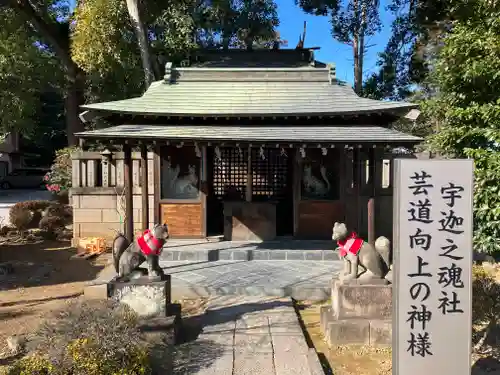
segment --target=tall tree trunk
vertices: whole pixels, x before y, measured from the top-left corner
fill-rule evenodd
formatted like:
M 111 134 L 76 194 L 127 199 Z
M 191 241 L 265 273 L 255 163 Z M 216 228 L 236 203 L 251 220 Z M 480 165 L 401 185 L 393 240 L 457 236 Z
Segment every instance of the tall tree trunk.
M 358 45 L 359 49 L 358 54 L 358 67 L 355 78 L 355 86 L 357 87 L 356 92 L 358 95 L 362 95 L 363 81 L 363 70 L 365 43 L 365 38 L 367 23 L 367 2 L 372 0 L 361 0 L 361 18 L 360 27 L 358 35 Z
M 352 44 L 353 48 L 354 70 L 354 91 L 359 95 L 361 91 L 362 79 L 362 70 L 361 72 L 362 64 L 360 64 L 362 59 L 362 55 L 360 55 L 360 33 L 361 29 L 360 25 L 354 29 Z M 359 20 L 359 2 L 364 0 L 354 0 L 353 3 L 354 12 L 356 20 Z
M 359 95 L 361 92 L 362 81 L 362 77 L 361 64 L 362 56 L 360 56 L 359 49 L 360 41 L 358 36 L 356 35 L 353 39 L 353 46 L 354 68 L 354 91 Z
M 138 0 L 126 0 L 127 7 L 130 18 L 137 38 L 140 51 L 143 69 L 144 73 L 145 85 L 145 89 L 147 90 L 152 82 L 154 78 L 154 72 L 152 68 L 151 58 L 150 56 L 148 39 L 146 33 L 145 27 L 141 21 Z
M 65 105 L 66 115 L 66 125 L 68 144 L 70 146 L 74 146 L 78 144 L 78 141 L 74 134 L 84 130 L 84 125 L 79 117 L 80 108 L 79 107 L 84 101 L 84 93 L 85 75 L 78 69 L 71 69 L 68 73 L 68 83 L 66 89 Z

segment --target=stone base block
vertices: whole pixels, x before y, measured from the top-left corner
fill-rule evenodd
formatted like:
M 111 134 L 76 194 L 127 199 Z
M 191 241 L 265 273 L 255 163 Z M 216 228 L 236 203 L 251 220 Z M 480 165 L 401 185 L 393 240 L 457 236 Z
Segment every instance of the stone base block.
M 174 317 L 156 316 L 158 317 L 145 317 L 139 321 L 139 329 L 145 337 L 147 341 L 151 346 L 151 363 L 157 373 L 164 374 L 171 374 L 173 370 L 173 347 L 178 341 L 179 321 Z
M 327 344 L 331 347 L 338 345 L 354 344 L 369 345 L 370 343 L 370 325 L 368 320 L 358 319 L 352 319 L 348 320 L 332 320 L 326 323 L 326 329 L 324 333 Z
M 392 311 L 392 285 L 372 285 L 344 284 L 334 279 L 332 287 L 332 315 L 334 320 L 353 319 L 358 319 L 381 320 L 391 319 Z
M 128 305 L 140 316 L 165 316 L 169 315 L 171 300 L 171 280 L 170 275 L 166 275 L 160 280 L 152 280 L 145 276 L 124 280 L 118 278 L 113 280 L 107 284 L 107 293 L 108 297 Z
M 392 321 L 388 320 L 371 320 L 370 323 L 370 345 L 383 346 L 392 346 Z
M 321 326 L 325 327 L 324 334 L 326 340 L 329 346 L 352 344 L 376 346 L 391 346 L 392 342 L 392 321 L 388 320 L 347 319 L 341 320 L 334 320 L 330 317 L 321 315 Z

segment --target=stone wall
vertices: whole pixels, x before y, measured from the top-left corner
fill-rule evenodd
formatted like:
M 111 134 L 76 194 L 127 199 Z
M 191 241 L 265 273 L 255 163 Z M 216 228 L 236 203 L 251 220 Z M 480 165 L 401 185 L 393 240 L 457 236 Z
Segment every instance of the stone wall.
M 74 239 L 88 237 L 102 237 L 110 241 L 113 239 L 117 232 L 124 232 L 125 210 L 125 197 L 122 188 L 101 188 L 75 188 L 71 190 L 71 198 L 73 209 L 73 235 Z M 133 193 L 133 206 L 134 230 L 136 233 L 142 231 L 142 199 L 140 187 L 135 187 Z M 149 193 L 149 226 L 154 225 L 154 195 Z
M 110 241 L 116 236 L 117 232 L 124 233 L 125 211 L 124 179 L 125 175 L 123 152 L 114 152 L 108 159 L 98 152 L 83 151 L 72 154 L 72 187 L 70 191 L 71 203 L 73 207 L 73 235 L 75 244 L 78 238 L 93 237 L 102 237 Z M 140 153 L 132 152 L 132 182 L 134 229 L 136 233 L 142 231 L 142 190 L 140 177 L 142 172 L 140 161 Z M 149 198 L 149 226 L 153 226 L 155 205 L 154 204 L 155 175 L 154 153 L 148 152 L 148 174 L 147 178 Z

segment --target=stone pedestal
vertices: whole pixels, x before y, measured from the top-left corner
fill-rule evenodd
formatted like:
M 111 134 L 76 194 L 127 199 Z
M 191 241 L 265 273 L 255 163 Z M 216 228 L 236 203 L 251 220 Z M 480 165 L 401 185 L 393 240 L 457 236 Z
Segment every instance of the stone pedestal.
M 346 344 L 383 345 L 391 345 L 392 333 L 392 286 L 381 283 L 377 285 L 361 285 L 354 283 L 345 284 L 335 279 L 332 284 L 332 306 L 323 306 L 321 312 L 321 326 L 328 344 L 332 346 Z
M 153 325 L 160 331 L 173 324 L 174 334 L 175 340 L 178 340 L 182 328 L 181 309 L 181 305 L 171 303 L 171 279 L 170 275 L 163 275 L 161 278 L 153 279 L 148 278 L 146 269 L 139 269 L 126 278 L 121 278 L 117 277 L 107 283 L 107 297 L 126 304 L 137 313 L 144 323 L 144 326 Z
M 128 278 L 116 278 L 108 283 L 107 289 L 108 297 L 115 300 L 126 304 L 130 307 L 140 316 L 145 317 L 164 316 L 168 315 L 169 307 L 171 303 L 171 282 L 170 275 L 165 275 L 160 279 L 152 280 L 141 274 L 136 274 Z

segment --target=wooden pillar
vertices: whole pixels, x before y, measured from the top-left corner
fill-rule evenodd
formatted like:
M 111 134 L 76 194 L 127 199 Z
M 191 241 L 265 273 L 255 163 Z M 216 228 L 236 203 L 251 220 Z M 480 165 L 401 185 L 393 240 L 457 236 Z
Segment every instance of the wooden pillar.
M 246 191 L 246 195 L 245 197 L 247 202 L 251 202 L 252 200 L 252 181 L 253 183 L 252 167 L 251 163 L 252 159 L 251 150 L 251 146 L 248 147 L 247 168 L 247 172 Z
M 355 229 L 359 234 L 361 227 L 361 215 L 360 211 L 362 207 L 361 206 L 361 177 L 362 173 L 361 168 L 361 154 L 360 149 L 356 144 L 353 149 L 353 186 L 354 200 L 355 204 L 353 208 L 355 215 Z
M 134 222 L 133 213 L 133 202 L 132 179 L 132 157 L 131 146 L 126 143 L 123 147 L 124 157 L 124 177 L 125 199 L 126 210 L 125 219 L 125 236 L 131 243 L 134 239 L 134 235 L 133 226 Z
M 209 193 L 208 179 L 207 162 L 207 146 L 202 144 L 201 148 L 201 152 L 200 165 L 201 170 L 200 177 L 201 175 L 200 182 L 200 189 L 202 209 L 202 237 L 208 237 L 207 228 L 208 213 L 207 210 L 207 197 Z
M 300 205 L 301 195 L 302 163 L 302 159 L 297 149 L 290 149 L 289 153 L 293 156 L 294 160 L 293 167 L 293 235 L 296 236 L 299 234 Z
M 160 157 L 161 151 L 161 147 L 157 144 L 154 149 L 153 163 L 154 169 L 153 173 L 154 179 L 154 211 L 153 209 L 154 215 L 154 220 L 153 220 L 155 224 L 160 224 L 161 219 L 160 214 L 160 203 L 161 190 L 160 192 L 161 186 L 161 161 Z
M 147 147 L 145 144 L 141 144 L 140 148 L 141 156 L 141 161 L 140 165 L 141 173 L 140 177 L 141 179 L 141 187 L 142 209 L 142 226 L 143 230 L 147 230 L 149 226 L 149 203 L 148 180 L 148 158 Z
M 367 212 L 368 220 L 368 241 L 372 246 L 375 244 L 376 236 L 376 197 L 376 193 L 377 189 L 376 182 L 377 179 L 375 177 L 377 172 L 376 169 L 377 164 L 376 161 L 376 155 L 375 148 L 372 147 L 369 151 L 369 176 L 370 196 L 368 202 Z

